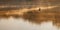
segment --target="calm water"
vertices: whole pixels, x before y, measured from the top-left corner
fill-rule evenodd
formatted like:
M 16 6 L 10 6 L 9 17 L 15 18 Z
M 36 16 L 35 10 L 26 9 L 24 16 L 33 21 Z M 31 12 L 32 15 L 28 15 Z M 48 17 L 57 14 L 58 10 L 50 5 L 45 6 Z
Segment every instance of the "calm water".
M 18 19 L 11 17 L 9 18 L 0 18 L 0 30 L 60 30 L 59 28 L 53 25 L 52 21 L 46 22 L 42 22 L 42 23 L 38 25 L 33 23 L 27 22 L 29 21 L 24 21 L 24 19 L 22 18 L 16 18 Z

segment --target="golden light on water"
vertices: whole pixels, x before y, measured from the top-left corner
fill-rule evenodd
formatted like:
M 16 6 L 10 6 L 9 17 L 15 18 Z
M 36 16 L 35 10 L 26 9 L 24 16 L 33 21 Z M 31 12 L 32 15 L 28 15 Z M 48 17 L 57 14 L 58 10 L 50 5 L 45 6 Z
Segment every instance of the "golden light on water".
M 42 9 L 50 9 L 58 7 L 59 6 L 50 6 L 46 7 L 39 7 Z
M 57 7 L 59 6 L 49 6 L 47 7 L 41 7 L 33 8 L 29 8 L 31 9 L 25 8 L 16 10 L 8 11 L 7 10 L 6 15 L 15 15 L 13 14 L 19 15 L 23 15 L 24 11 L 25 12 L 36 10 L 37 10 L 38 12 L 39 8 L 42 10 L 40 11 L 50 9 Z
M 60 0 L 0 0 L 0 30 L 60 30 L 60 1 L 59 3 Z
M 36 18 L 37 19 L 37 17 L 38 17 L 38 19 L 40 19 L 46 21 L 48 19 L 48 20 L 55 20 L 55 18 L 53 17 L 55 15 L 55 12 L 54 13 L 43 13 L 43 11 L 44 11 L 48 9 L 48 11 L 47 12 L 50 11 L 50 9 L 52 9 L 58 7 L 58 6 L 48 6 L 48 7 L 35 7 L 35 8 L 31 8 L 29 9 L 29 8 L 22 8 L 22 9 L 18 9 L 18 10 L 2 11 L 6 13 L 2 13 L 2 15 L 6 15 L 6 16 L 23 16 L 24 15 L 24 13 L 30 12 L 29 11 L 36 11 L 36 12 L 39 11 L 40 12 L 39 10 L 39 8 L 41 9 L 41 13 L 37 13 L 40 14 L 40 16 L 37 16 L 35 13 L 34 15 L 36 15 L 37 17 Z M 51 16 L 51 18 L 43 17 L 43 16 L 49 16 L 50 17 Z M 38 23 L 40 22 L 40 20 L 36 20 L 39 21 Z M 28 16 L 25 17 L 28 17 L 29 16 L 27 13 Z M 6 8 L 4 7 L 4 8 Z M 30 17 L 31 17 L 31 16 Z M 46 19 L 46 20 L 45 20 Z M 36 22 L 36 21 L 35 22 Z

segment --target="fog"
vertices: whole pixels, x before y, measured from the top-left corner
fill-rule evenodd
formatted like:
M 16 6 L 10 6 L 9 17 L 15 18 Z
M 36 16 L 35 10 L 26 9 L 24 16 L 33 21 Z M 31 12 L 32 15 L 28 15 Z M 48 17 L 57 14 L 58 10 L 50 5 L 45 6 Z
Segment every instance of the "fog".
M 60 30 L 59 28 L 53 25 L 52 21 L 47 22 L 43 22 L 40 24 L 35 24 L 28 21 L 24 21 L 24 19 L 22 18 L 16 18 L 11 17 L 7 18 L 0 18 L 0 30 Z

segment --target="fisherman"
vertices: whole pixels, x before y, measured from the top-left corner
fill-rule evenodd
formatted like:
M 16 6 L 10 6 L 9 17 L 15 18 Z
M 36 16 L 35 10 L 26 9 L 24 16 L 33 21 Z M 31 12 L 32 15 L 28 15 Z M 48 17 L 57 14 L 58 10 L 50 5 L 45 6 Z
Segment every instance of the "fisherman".
M 41 9 L 39 7 L 39 11 L 41 11 Z

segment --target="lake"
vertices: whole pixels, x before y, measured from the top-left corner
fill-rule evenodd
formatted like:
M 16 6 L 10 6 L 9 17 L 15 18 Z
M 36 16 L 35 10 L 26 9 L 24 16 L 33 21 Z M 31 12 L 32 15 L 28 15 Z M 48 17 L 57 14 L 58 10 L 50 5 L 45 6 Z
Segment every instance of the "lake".
M 0 30 L 60 30 L 60 28 L 58 28 L 58 27 L 53 25 L 52 21 L 44 22 L 43 22 L 39 24 L 32 23 L 28 21 L 23 21 L 26 19 L 20 18 L 8 17 L 10 18 L 0 18 Z

